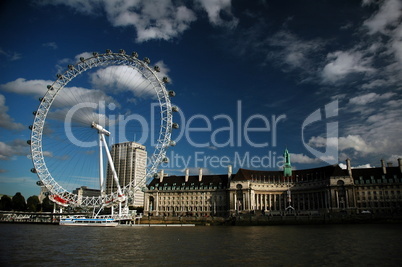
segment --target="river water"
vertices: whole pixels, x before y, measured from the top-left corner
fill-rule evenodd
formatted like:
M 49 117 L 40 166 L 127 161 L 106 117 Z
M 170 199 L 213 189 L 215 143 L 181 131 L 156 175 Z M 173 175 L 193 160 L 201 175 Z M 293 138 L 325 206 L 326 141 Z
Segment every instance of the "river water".
M 128 226 L 110 227 L 73 227 L 49 225 L 15 224 L 0 224 L 0 266 L 208 266 L 402 266 L 402 224 L 381 225 L 377 224 L 357 225 L 254 226 L 171 227 L 132 227 Z

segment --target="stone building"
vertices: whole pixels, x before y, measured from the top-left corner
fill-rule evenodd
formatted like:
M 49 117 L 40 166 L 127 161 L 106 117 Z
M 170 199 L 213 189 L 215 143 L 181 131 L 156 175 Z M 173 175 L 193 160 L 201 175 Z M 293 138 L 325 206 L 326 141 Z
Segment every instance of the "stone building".
M 199 170 L 199 175 L 190 175 L 187 168 L 185 176 L 174 176 L 164 177 L 163 172 L 160 173 L 158 178 L 153 179 L 147 187 L 145 194 L 144 209 L 145 214 L 156 216 L 226 216 L 228 207 L 227 194 L 228 178 L 231 174 L 227 175 L 202 175 L 202 169 Z
M 293 214 L 303 215 L 324 214 L 334 212 L 342 212 L 350 214 L 366 213 L 390 213 L 401 212 L 402 202 L 401 192 L 402 186 L 402 160 L 398 159 L 398 167 L 385 166 L 383 160 L 380 168 L 351 169 L 350 159 L 346 160 L 346 169 L 342 169 L 339 165 L 330 165 L 322 167 L 302 170 L 289 170 L 290 164 L 289 154 L 285 150 L 285 167 L 283 171 L 265 171 L 241 169 L 233 175 L 230 165 L 226 175 L 202 175 L 202 168 L 198 176 L 189 176 L 187 171 L 185 176 L 172 176 L 164 177 L 163 173 L 149 184 L 145 194 L 144 213 L 155 216 L 182 216 L 186 215 L 207 216 L 228 216 L 236 214 L 278 215 Z
M 402 159 L 398 159 L 398 167 L 393 167 L 391 163 L 385 164 L 383 160 L 381 160 L 381 167 L 375 168 L 351 169 L 355 187 L 356 203 L 357 208 L 360 212 L 364 210 L 376 213 L 390 213 L 401 212 L 402 204 L 402 197 L 401 193 L 402 189 Z

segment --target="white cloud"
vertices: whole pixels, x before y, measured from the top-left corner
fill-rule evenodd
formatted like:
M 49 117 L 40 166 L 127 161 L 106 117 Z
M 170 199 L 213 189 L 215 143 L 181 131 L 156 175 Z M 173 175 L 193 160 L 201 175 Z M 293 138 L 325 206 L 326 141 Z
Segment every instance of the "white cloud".
M 1 48 L 0 49 L 0 55 L 5 56 L 7 60 L 11 61 L 15 61 L 20 59 L 21 58 L 21 54 L 18 53 L 13 51 L 6 51 Z
M 0 141 L 0 160 L 10 160 L 14 158 L 14 156 L 19 156 L 28 155 L 29 151 L 29 147 L 27 143 L 23 140 L 17 139 L 8 144 Z
M 169 40 L 178 36 L 190 27 L 191 22 L 195 21 L 196 17 L 193 11 L 182 5 L 176 6 L 171 0 L 154 2 L 152 1 L 123 1 L 104 1 L 104 7 L 108 18 L 113 26 L 135 26 L 137 33 L 136 42 L 142 42 L 154 39 L 158 39 Z
M 391 43 L 391 47 L 393 50 L 395 54 L 396 58 L 401 65 L 402 63 L 402 24 L 400 24 L 394 31 L 394 32 Z
M 398 163 L 398 159 L 402 159 L 402 155 L 394 155 L 396 154 L 392 155 L 385 161 L 395 163 L 396 161 L 396 165 L 393 166 L 397 166 Z
M 5 103 L 6 99 L 5 99 L 4 95 L 0 94 L 0 128 L 2 128 L 10 130 L 20 130 L 24 129 L 24 127 L 21 123 L 17 123 L 13 121 L 15 120 L 7 113 L 9 108 L 7 107 Z
M 0 84 L 0 89 L 9 92 L 25 95 L 34 95 L 35 97 L 39 97 L 44 95 L 46 93 L 47 89 L 47 85 L 54 83 L 52 82 L 54 81 L 44 80 L 27 80 L 23 78 L 19 78 L 15 80 L 4 84 Z
M 346 77 L 347 75 L 355 73 L 373 72 L 373 70 L 370 66 L 370 59 L 364 57 L 362 53 L 358 51 L 346 51 L 348 52 L 340 51 L 335 52 L 327 54 L 327 60 L 330 62 L 325 65 L 322 71 L 322 77 L 324 82 L 334 83 Z
M 366 163 L 368 164 L 364 164 L 356 166 L 351 166 L 352 169 L 367 168 L 373 168 L 375 167 L 370 165 L 372 164 Z M 347 168 L 346 164 L 342 163 L 337 164 L 343 169 L 347 169 Z
M 345 137 L 339 137 L 338 142 L 340 152 L 341 151 L 348 149 L 352 149 L 359 152 L 368 153 L 375 151 L 375 148 L 366 143 L 366 142 L 361 136 L 355 135 L 349 135 Z
M 268 39 L 268 43 L 273 47 L 277 47 L 281 49 L 280 51 L 271 52 L 268 54 L 268 58 L 273 59 L 281 63 L 285 68 L 290 70 L 297 69 L 309 71 L 311 67 L 312 62 L 311 58 L 313 54 L 321 50 L 323 46 L 323 41 L 318 39 L 316 40 L 303 40 L 298 37 L 294 34 L 288 31 L 283 30 L 278 32 Z
M 401 18 L 402 2 L 399 0 L 386 0 L 388 1 L 383 1 L 383 3 L 380 7 L 379 11 L 364 22 L 364 26 L 366 26 L 369 30 L 370 34 L 374 34 L 378 32 L 384 33 L 388 31 L 387 26 L 394 26 L 400 23 L 399 19 Z
M 302 154 L 290 153 L 291 162 L 294 163 L 309 164 L 313 163 L 317 163 L 321 161 L 319 158 L 311 158 L 306 155 Z
M 50 42 L 42 44 L 42 46 L 47 47 L 48 47 L 54 50 L 58 49 L 58 47 L 56 43 L 54 42 Z
M 376 101 L 387 99 L 388 99 L 394 96 L 396 94 L 392 92 L 388 92 L 381 95 L 382 94 L 373 93 L 369 93 L 354 97 L 349 100 L 349 104 L 356 105 L 366 105 Z
M 191 23 L 197 20 L 197 14 L 181 2 L 169 0 L 159 1 L 135 0 L 54 0 L 52 1 L 41 1 L 42 4 L 58 5 L 62 4 L 72 8 L 78 12 L 90 15 L 96 15 L 100 13 L 106 13 L 107 18 L 112 25 L 116 27 L 134 27 L 137 33 L 136 42 L 143 42 L 154 39 L 170 40 L 179 36 L 190 27 Z M 193 0 L 192 3 L 196 3 L 200 7 L 207 12 L 210 22 L 215 25 L 229 27 L 233 27 L 237 25 L 237 20 L 231 13 L 231 0 Z M 220 15 L 223 11 L 225 14 L 225 19 Z M 191 5 L 191 1 L 187 4 Z
M 376 3 L 375 0 L 363 0 L 362 2 L 362 6 L 368 6 L 372 4 L 375 4 Z
M 231 0 L 197 0 L 205 10 L 207 12 L 209 19 L 212 24 L 222 26 L 234 27 L 238 24 L 238 19 L 234 17 L 231 13 Z M 221 12 L 223 12 L 231 18 L 229 20 L 221 18 Z
M 109 97 L 103 92 L 99 90 L 93 90 L 80 87 L 64 87 L 55 99 L 53 105 L 56 107 L 70 107 L 75 104 L 85 101 L 89 102 L 98 103 L 103 100 L 113 101 L 111 97 Z M 23 78 L 19 78 L 15 80 L 1 85 L 0 84 L 0 89 L 9 92 L 25 95 L 32 95 L 35 97 L 40 97 L 44 96 L 47 91 L 47 85 L 53 84 L 53 81 L 45 80 L 27 80 Z
M 90 75 L 91 82 L 96 88 L 100 88 L 104 91 L 132 91 L 135 96 L 140 97 L 149 97 L 156 94 L 155 93 L 151 83 L 139 72 L 135 69 L 131 67 L 127 66 L 111 66 L 106 68 L 100 69 Z
M 323 137 L 319 136 L 315 137 L 311 137 L 308 143 L 309 146 L 319 148 L 324 148 L 327 146 L 335 146 L 337 143 L 339 151 L 343 151 L 349 149 L 351 149 L 358 152 L 367 153 L 374 152 L 375 148 L 366 142 L 361 136 L 357 135 L 347 135 L 346 137 L 332 138 L 327 139 Z

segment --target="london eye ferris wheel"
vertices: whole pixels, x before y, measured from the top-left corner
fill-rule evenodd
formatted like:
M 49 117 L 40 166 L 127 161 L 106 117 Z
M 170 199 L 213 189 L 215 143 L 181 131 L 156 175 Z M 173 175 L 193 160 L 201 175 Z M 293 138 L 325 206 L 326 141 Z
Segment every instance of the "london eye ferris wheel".
M 167 161 L 166 149 L 176 143 L 172 139 L 172 131 L 180 126 L 173 122 L 173 112 L 178 111 L 178 107 L 171 105 L 171 97 L 175 96 L 174 91 L 168 91 L 165 86 L 168 81 L 168 77 L 161 77 L 159 66 L 150 67 L 150 58 L 139 59 L 136 51 L 129 55 L 122 49 L 117 53 L 107 50 L 103 54 L 95 52 L 87 58 L 81 57 L 76 65 L 69 65 L 65 72 L 57 75 L 57 80 L 47 86 L 47 92 L 39 99 L 40 103 L 38 109 L 33 112 L 34 120 L 31 126 L 31 139 L 27 141 L 31 147 L 31 155 L 34 167 L 30 170 L 37 174 L 43 186 L 47 188 L 53 201 L 62 206 L 100 206 L 106 203 L 118 203 L 133 197 L 135 192 L 142 189 L 149 180 L 155 175 L 160 164 Z M 145 175 L 120 186 L 108 146 L 114 143 L 129 142 L 138 142 L 147 148 L 148 155 Z M 117 186 L 116 190 L 107 192 L 104 174 L 106 165 Z M 74 189 L 82 186 L 100 190 L 98 195 L 81 197 Z

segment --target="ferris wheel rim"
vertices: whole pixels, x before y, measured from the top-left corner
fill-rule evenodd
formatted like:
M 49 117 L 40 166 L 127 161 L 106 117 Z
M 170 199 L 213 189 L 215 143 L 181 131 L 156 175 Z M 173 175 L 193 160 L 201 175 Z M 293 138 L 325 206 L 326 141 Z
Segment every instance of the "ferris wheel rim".
M 171 94 L 166 89 L 165 84 L 167 79 L 160 80 L 156 74 L 159 68 L 155 66 L 153 70 L 149 65 L 149 59 L 140 60 L 137 53 L 133 52 L 131 56 L 126 54 L 122 49 L 118 53 L 114 53 L 107 49 L 105 54 L 99 54 L 94 52 L 92 57 L 86 58 L 80 58 L 80 61 L 74 65 L 69 65 L 67 70 L 62 74 L 58 74 L 56 79 L 52 85 L 48 85 L 48 89 L 44 96 L 40 100 L 40 104 L 38 108 L 34 113 L 34 119 L 31 131 L 31 138 L 29 141 L 31 148 L 31 156 L 34 167 L 33 169 L 40 180 L 50 193 L 54 195 L 54 201 L 61 205 L 95 206 L 99 206 L 106 202 L 110 202 L 118 198 L 116 191 L 104 196 L 79 198 L 79 196 L 63 188 L 54 178 L 48 169 L 46 163 L 42 149 L 42 142 L 43 130 L 48 112 L 57 96 L 60 91 L 71 81 L 76 77 L 87 71 L 97 67 L 118 65 L 125 66 L 131 66 L 141 73 L 152 85 L 154 91 L 158 99 L 160 110 L 160 126 L 159 135 L 156 141 L 155 147 L 151 157 L 152 161 L 151 166 L 147 167 L 145 177 L 142 177 L 140 181 L 133 181 L 129 183 L 122 188 L 123 192 L 128 195 L 132 195 L 135 191 L 141 190 L 147 180 L 153 177 L 166 155 L 166 149 L 171 145 L 171 134 L 173 127 L 172 105 L 170 99 Z

